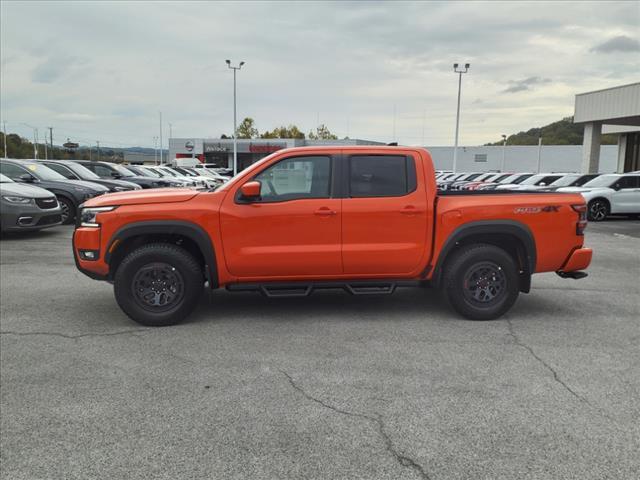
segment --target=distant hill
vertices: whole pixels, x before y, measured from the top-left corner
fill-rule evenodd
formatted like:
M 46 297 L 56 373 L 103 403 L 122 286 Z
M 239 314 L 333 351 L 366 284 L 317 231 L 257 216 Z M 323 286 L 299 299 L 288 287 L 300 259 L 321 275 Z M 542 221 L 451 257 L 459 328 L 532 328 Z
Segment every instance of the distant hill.
M 512 134 L 507 137 L 507 145 L 538 145 L 538 137 L 542 136 L 543 145 L 581 145 L 583 141 L 583 125 L 573 123 L 573 117 L 566 117 L 561 120 L 542 127 L 532 128 L 526 131 L 522 131 L 516 134 Z M 617 144 L 618 135 L 614 134 L 607 134 L 601 136 L 601 143 L 604 145 Z M 488 143 L 485 145 L 503 145 L 502 140 L 492 143 Z

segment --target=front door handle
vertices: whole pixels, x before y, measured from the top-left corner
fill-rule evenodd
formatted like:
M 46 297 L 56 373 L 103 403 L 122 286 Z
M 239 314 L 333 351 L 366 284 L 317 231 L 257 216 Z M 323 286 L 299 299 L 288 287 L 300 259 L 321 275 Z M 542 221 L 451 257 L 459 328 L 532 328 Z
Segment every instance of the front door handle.
M 331 216 L 336 215 L 336 211 L 329 209 L 331 208 L 326 207 L 322 207 L 320 208 L 314 212 L 315 215 L 324 216 Z

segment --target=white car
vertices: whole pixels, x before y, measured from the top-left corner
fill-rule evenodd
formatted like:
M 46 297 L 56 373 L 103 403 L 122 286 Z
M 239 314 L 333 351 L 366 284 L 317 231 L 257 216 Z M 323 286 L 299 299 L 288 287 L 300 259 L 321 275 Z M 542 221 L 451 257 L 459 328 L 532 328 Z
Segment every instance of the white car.
M 557 180 L 566 175 L 565 173 L 540 173 L 530 177 L 518 184 L 507 184 L 501 185 L 496 188 L 498 190 L 538 190 L 534 187 L 545 187 Z
M 558 192 L 566 192 L 581 193 L 588 205 L 588 219 L 592 221 L 602 221 L 610 214 L 640 214 L 640 174 L 604 174 L 586 183 L 581 187 L 567 187 L 558 189 Z

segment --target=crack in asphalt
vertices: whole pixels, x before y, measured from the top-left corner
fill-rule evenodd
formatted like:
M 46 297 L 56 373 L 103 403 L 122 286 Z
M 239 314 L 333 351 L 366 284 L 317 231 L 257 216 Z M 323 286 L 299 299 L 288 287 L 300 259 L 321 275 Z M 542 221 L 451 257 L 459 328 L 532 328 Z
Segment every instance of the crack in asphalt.
M 88 337 L 114 336 L 119 335 L 134 334 L 147 331 L 147 329 L 137 329 L 135 330 L 129 330 L 100 333 L 89 333 L 74 335 L 66 334 L 58 332 L 46 332 L 42 331 L 30 332 L 4 331 L 0 331 L 0 335 L 27 336 L 55 336 L 68 339 L 76 339 Z
M 430 476 L 421 465 L 411 458 L 398 452 L 395 448 L 390 437 L 385 430 L 385 425 L 379 413 L 374 416 L 345 410 L 330 404 L 309 394 L 300 386 L 296 382 L 285 370 L 279 370 L 285 376 L 292 387 L 303 395 L 307 399 L 325 408 L 342 415 L 364 419 L 374 423 L 385 445 L 386 450 L 391 454 L 400 465 L 411 468 L 423 479 L 430 480 Z
M 532 357 L 533 357 L 550 372 L 552 373 L 554 380 L 562 386 L 567 391 L 577 399 L 593 407 L 589 401 L 574 390 L 562 380 L 557 371 L 542 358 L 528 345 L 522 341 L 515 332 L 514 327 L 510 319 L 506 319 L 508 327 L 509 335 L 513 338 L 516 345 L 528 351 Z

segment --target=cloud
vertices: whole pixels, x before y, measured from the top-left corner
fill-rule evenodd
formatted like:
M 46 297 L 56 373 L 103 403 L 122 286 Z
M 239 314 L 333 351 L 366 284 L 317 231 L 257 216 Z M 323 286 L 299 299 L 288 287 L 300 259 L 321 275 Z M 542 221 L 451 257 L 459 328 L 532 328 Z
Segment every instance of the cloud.
M 52 83 L 56 81 L 66 73 L 77 67 L 87 63 L 86 59 L 70 56 L 63 55 L 51 57 L 38 64 L 33 70 L 31 78 L 33 82 L 40 83 Z
M 195 137 L 228 133 L 233 129 L 233 76 L 223 60 L 247 61 L 238 77 L 238 115 L 254 117 L 261 131 L 292 122 L 307 133 L 321 121 L 338 135 L 391 142 L 394 128 L 399 142 L 446 145 L 453 143 L 458 84 L 452 63 L 471 63 L 471 70 L 463 76 L 461 108 L 461 143 L 481 144 L 493 139 L 497 133 L 524 130 L 572 115 L 575 93 L 635 82 L 640 63 L 636 55 L 593 55 L 588 50 L 596 43 L 618 35 L 636 38 L 637 4 L 628 1 L 548 3 L 549 8 L 540 8 L 539 3 L 505 2 L 496 10 L 481 2 L 157 2 L 1 2 L 0 103 L 10 131 L 31 134 L 20 122 L 53 127 L 61 139 L 149 146 L 158 134 L 159 111 L 163 112 L 165 140 L 170 121 L 175 136 Z M 58 25 L 74 25 L 66 30 Z
M 640 51 L 640 41 L 625 35 L 621 35 L 612 38 L 590 49 L 591 52 L 600 53 L 623 52 L 636 52 Z
M 512 80 L 508 82 L 511 86 L 503 90 L 502 93 L 515 93 L 523 91 L 531 90 L 532 86 L 548 83 L 552 82 L 550 79 L 533 76 L 534 77 L 529 77 L 522 80 Z

